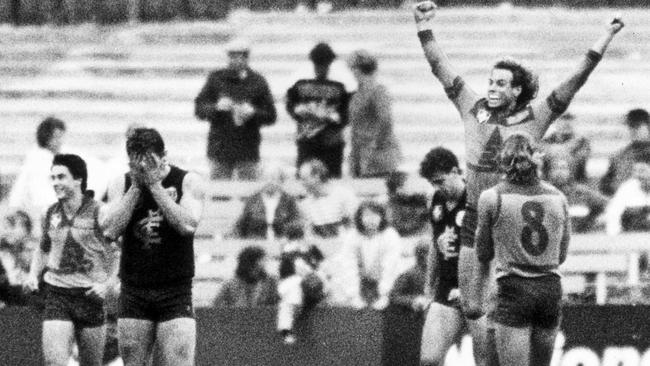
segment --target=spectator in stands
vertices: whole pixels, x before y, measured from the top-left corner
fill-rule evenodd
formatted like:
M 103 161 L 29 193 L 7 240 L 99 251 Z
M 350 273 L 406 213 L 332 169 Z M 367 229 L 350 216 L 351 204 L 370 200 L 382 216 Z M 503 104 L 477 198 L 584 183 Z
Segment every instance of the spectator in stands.
M 288 194 L 283 188 L 283 186 L 288 177 L 285 171 L 279 166 L 273 166 L 264 168 L 264 176 L 265 182 L 261 190 L 246 199 L 243 211 L 241 215 L 238 219 L 235 226 L 235 234 L 240 237 L 245 238 L 263 238 L 271 240 L 286 236 L 286 231 L 288 226 L 301 221 L 301 215 L 296 198 Z
M 347 239 L 342 250 L 349 259 L 349 263 L 356 272 L 354 279 L 358 284 L 359 295 L 362 303 L 379 310 L 385 308 L 389 301 L 389 293 L 397 276 L 401 257 L 402 242 L 396 230 L 389 226 L 385 208 L 380 204 L 370 201 L 364 201 L 357 210 L 354 217 L 355 230 Z
M 315 246 L 304 246 L 304 233 L 300 226 L 292 226 L 289 233 L 292 242 L 298 245 L 286 245 L 281 257 L 279 270 L 280 280 L 278 286 L 278 290 L 280 298 L 278 309 L 277 327 L 285 343 L 290 344 L 295 343 L 296 339 L 294 328 L 297 320 L 321 301 L 325 296 L 325 275 L 318 269 L 324 258 L 322 252 Z
M 424 240 L 417 244 L 415 250 L 416 264 L 411 268 L 402 274 L 398 276 L 394 283 L 389 295 L 390 304 L 405 307 L 417 312 L 424 311 L 432 301 L 425 296 L 424 292 L 428 253 L 429 249 L 429 244 Z
M 35 219 L 36 234 L 40 233 L 39 220 L 45 208 L 56 201 L 56 197 L 50 181 L 51 168 L 54 155 L 61 151 L 65 138 L 66 126 L 63 121 L 54 117 L 47 117 L 38 126 L 36 132 L 37 147 L 28 152 L 9 195 L 8 204 L 10 208 L 24 210 L 30 217 Z
M 106 190 L 106 182 L 107 178 L 105 169 L 100 161 L 88 154 L 77 151 L 68 147 L 64 143 L 67 129 L 65 123 L 59 119 L 51 116 L 44 119 L 38 126 L 36 132 L 37 147 L 28 152 L 9 195 L 8 204 L 10 208 L 24 210 L 34 221 L 33 227 L 35 236 L 39 236 L 41 227 L 40 220 L 45 208 L 57 201 L 50 180 L 51 166 L 55 153 L 74 153 L 82 157 L 86 162 L 89 174 L 88 185 L 89 191 L 93 191 L 100 198 Z
M 608 235 L 615 235 L 623 231 L 650 231 L 650 161 L 645 161 L 634 164 L 631 178 L 621 184 L 607 206 L 605 215 L 606 219 L 606 230 Z
M 286 108 L 289 114 L 297 122 L 297 159 L 296 166 L 300 167 L 304 161 L 314 158 L 321 160 L 327 167 L 330 173 L 335 177 L 341 177 L 342 173 L 343 154 L 345 145 L 343 131 L 348 122 L 348 108 L 350 96 L 343 83 L 329 79 L 330 67 L 337 56 L 327 43 L 319 43 L 311 51 L 309 56 L 314 68 L 314 75 L 298 80 L 288 89 L 286 99 Z
M 573 232 L 586 232 L 594 229 L 598 217 L 604 210 L 608 202 L 608 198 L 596 190 L 584 184 L 578 183 L 572 173 L 569 161 L 570 155 L 561 156 L 557 155 L 545 155 L 542 162 L 542 177 L 561 191 L 567 198 L 569 206 L 569 215 L 571 218 Z
M 418 188 L 416 184 L 408 183 L 415 179 L 404 172 L 397 171 L 390 174 L 386 179 L 386 183 L 388 198 L 387 208 L 390 225 L 395 228 L 402 237 L 408 237 L 421 235 L 427 232 L 430 227 L 428 217 L 428 197 L 426 191 Z
M 250 68 L 248 64 L 250 49 L 249 44 L 242 40 L 235 40 L 227 46 L 229 62 L 227 67 L 212 72 L 195 100 L 195 114 L 199 119 L 210 121 L 207 149 L 207 155 L 211 166 L 210 175 L 212 179 L 231 179 L 236 177 L 240 179 L 249 180 L 256 178 L 257 166 L 260 159 L 261 127 L 275 123 L 276 119 L 276 111 L 273 98 L 265 78 Z
M 600 185 L 601 192 L 607 195 L 613 195 L 617 190 L 621 183 L 631 177 L 634 164 L 638 162 L 646 162 L 650 161 L 650 118 L 648 112 L 644 109 L 632 109 L 627 114 L 625 120 L 630 136 L 630 142 L 626 147 L 610 158 L 609 167 L 605 175 L 601 178 Z
M 400 149 L 393 131 L 392 110 L 392 100 L 385 86 L 379 83 L 376 78 L 377 64 L 377 59 L 365 50 L 357 50 L 350 57 L 349 64 L 358 82 L 358 91 L 352 96 L 349 107 L 349 115 L 351 130 L 351 150 L 349 160 L 351 175 L 356 178 L 367 177 L 383 177 L 396 170 L 400 160 Z
M 29 302 L 32 297 L 23 290 L 23 286 L 27 279 L 29 272 L 33 250 L 37 245 L 36 240 L 32 235 L 32 221 L 26 212 L 18 210 L 6 216 L 0 234 L 0 304 L 3 302 L 10 305 L 21 305 Z
M 217 307 L 243 307 L 248 308 L 262 306 L 272 306 L 278 303 L 277 283 L 275 279 L 268 274 L 265 269 L 265 264 L 266 252 L 261 248 L 256 246 L 252 246 L 243 249 L 238 256 L 238 263 L 235 272 L 235 276 L 231 279 L 224 283 L 219 293 L 215 299 L 213 305 Z
M 307 227 L 307 236 L 314 236 L 322 238 L 330 238 L 337 237 L 351 225 L 359 200 L 351 189 L 339 183 L 332 182 L 328 168 L 322 161 L 315 159 L 310 159 L 301 164 L 299 171 L 299 176 L 307 192 L 307 196 L 302 204 Z
M 573 114 L 569 113 L 565 113 L 550 127 L 547 134 L 542 141 L 544 144 L 543 148 L 545 155 L 559 156 L 568 159 L 571 180 L 584 184 L 588 184 L 588 177 L 586 169 L 587 162 L 591 154 L 591 148 L 589 140 L 586 137 L 577 135 L 572 124 L 575 118 Z

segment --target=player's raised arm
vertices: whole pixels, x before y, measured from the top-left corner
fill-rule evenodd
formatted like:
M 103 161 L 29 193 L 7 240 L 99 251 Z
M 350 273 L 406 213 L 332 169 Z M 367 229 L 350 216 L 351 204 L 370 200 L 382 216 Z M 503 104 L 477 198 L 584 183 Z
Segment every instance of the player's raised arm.
M 617 16 L 610 21 L 601 36 L 588 51 L 572 75 L 571 75 L 553 90 L 552 94 L 547 99 L 548 108 L 556 115 L 560 115 L 567 109 L 569 104 L 580 88 L 584 85 L 592 71 L 593 71 L 601 59 L 609 44 L 617 33 L 625 26 L 621 18 Z
M 434 74 L 443 85 L 445 89 L 451 88 L 458 74 L 454 72 L 446 55 L 439 46 L 435 39 L 432 27 L 437 7 L 433 1 L 423 1 L 416 4 L 413 8 L 414 16 L 419 38 L 426 58 L 431 67 Z

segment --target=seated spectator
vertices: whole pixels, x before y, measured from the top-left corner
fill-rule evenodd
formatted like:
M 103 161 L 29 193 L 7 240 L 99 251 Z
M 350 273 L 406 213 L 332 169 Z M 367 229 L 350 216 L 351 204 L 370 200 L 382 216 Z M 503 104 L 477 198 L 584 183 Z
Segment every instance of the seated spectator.
M 428 218 L 428 194 L 425 189 L 413 188 L 414 184 L 408 183 L 414 178 L 403 172 L 393 172 L 387 177 L 386 182 L 387 192 L 388 196 L 387 209 L 390 226 L 394 227 L 402 237 L 416 236 L 428 232 L 430 226 Z
M 650 161 L 650 117 L 648 113 L 645 109 L 633 109 L 627 113 L 625 120 L 630 136 L 630 142 L 626 147 L 610 158 L 608 172 L 600 179 L 600 191 L 604 194 L 610 196 L 614 194 L 622 183 L 631 177 L 634 164 L 637 162 L 646 162 Z
M 425 296 L 425 287 L 427 267 L 427 261 L 429 248 L 429 244 L 424 240 L 416 246 L 415 250 L 416 264 L 411 268 L 399 276 L 395 281 L 393 287 L 390 292 L 389 296 L 390 304 L 405 307 L 417 312 L 425 310 L 432 300 Z
M 337 182 L 332 181 L 327 167 L 319 160 L 312 159 L 307 161 L 300 166 L 299 175 L 307 194 L 302 206 L 307 226 L 307 236 L 313 236 L 321 238 L 332 238 L 340 236 L 351 224 L 358 202 L 356 195 L 351 189 Z
M 351 233 L 344 244 L 343 252 L 355 274 L 353 281 L 358 283 L 359 298 L 365 306 L 370 306 L 379 310 L 385 308 L 388 304 L 388 296 L 398 272 L 401 258 L 402 244 L 401 239 L 395 229 L 389 226 L 385 208 L 380 204 L 369 201 L 364 201 L 357 210 L 354 219 L 356 231 Z
M 607 234 L 612 235 L 618 234 L 622 231 L 650 231 L 650 162 L 638 162 L 634 165 L 632 178 L 622 183 L 610 201 L 605 213 Z
M 325 296 L 325 277 L 318 268 L 323 260 L 322 252 L 315 246 L 305 246 L 299 230 L 291 230 L 292 242 L 302 242 L 301 244 L 284 246 L 290 250 L 283 252 L 279 266 L 280 280 L 278 286 L 278 290 L 280 298 L 278 309 L 277 326 L 285 344 L 293 344 L 296 340 L 294 326 L 297 319 L 318 304 Z
M 264 185 L 261 190 L 246 199 L 243 211 L 235 225 L 235 234 L 240 237 L 245 238 L 259 238 L 272 240 L 276 238 L 284 237 L 288 226 L 294 223 L 301 221 L 301 215 L 298 205 L 297 200 L 286 192 L 282 187 L 288 177 L 280 167 L 271 167 L 266 169 L 263 174 L 265 181 Z
M 572 124 L 575 118 L 571 113 L 565 113 L 552 125 L 543 140 L 543 149 L 546 155 L 563 157 L 568 159 L 571 180 L 581 183 L 588 184 L 588 179 L 586 168 L 587 162 L 591 154 L 591 148 L 589 140 L 582 136 L 577 135 Z
M 268 274 L 265 269 L 265 258 L 266 254 L 263 248 L 252 246 L 243 249 L 238 256 L 238 262 L 234 277 L 224 283 L 220 291 L 214 301 L 213 306 L 218 307 L 247 307 L 272 306 L 278 303 L 277 283 L 275 279 Z
M 12 305 L 24 305 L 30 301 L 31 296 L 22 289 L 29 273 L 32 255 L 33 251 L 37 244 L 35 240 L 32 236 L 32 222 L 28 214 L 23 211 L 17 211 L 5 216 L 4 223 L 0 237 L 0 301 Z
M 542 177 L 550 183 L 557 187 L 567 198 L 569 205 L 569 215 L 571 218 L 573 232 L 586 232 L 594 229 L 596 224 L 597 219 L 603 212 L 608 202 L 608 198 L 597 191 L 584 184 L 577 183 L 572 176 L 569 163 L 565 157 L 545 155 L 542 164 Z

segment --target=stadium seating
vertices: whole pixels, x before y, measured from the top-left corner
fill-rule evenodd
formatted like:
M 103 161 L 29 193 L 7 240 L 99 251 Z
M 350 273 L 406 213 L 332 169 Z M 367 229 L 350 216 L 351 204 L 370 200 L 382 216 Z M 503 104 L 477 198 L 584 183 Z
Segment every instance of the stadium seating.
M 210 70 L 225 63 L 223 45 L 234 36 L 245 36 L 252 40 L 252 66 L 266 75 L 276 98 L 279 115 L 278 124 L 264 130 L 263 159 L 293 164 L 295 149 L 293 143 L 294 125 L 284 111 L 283 96 L 295 70 L 307 65 L 307 52 L 316 41 L 327 40 L 342 57 L 359 47 L 378 54 L 380 76 L 395 98 L 394 112 L 397 135 L 404 147 L 406 169 L 414 170 L 424 153 L 433 145 L 444 144 L 463 156 L 463 137 L 456 113 L 430 72 L 421 54 L 409 11 L 398 9 L 330 13 L 323 15 L 274 12 L 233 14 L 228 20 L 219 22 L 180 22 L 102 27 L 93 26 L 2 28 L 3 50 L 0 60 L 3 82 L 0 86 L 0 107 L 3 111 L 3 128 L 11 133 L 4 136 L 0 149 L 0 172 L 11 177 L 21 162 L 25 147 L 34 140 L 34 128 L 44 116 L 54 114 L 66 120 L 69 126 L 69 143 L 106 160 L 123 148 L 123 132 L 129 122 L 143 122 L 160 129 L 167 141 L 172 160 L 203 172 L 207 170 L 204 156 L 207 125 L 193 117 L 193 100 Z M 597 35 L 610 12 L 605 10 L 581 10 L 505 8 L 443 8 L 438 16 L 437 36 L 456 67 L 478 91 L 483 91 L 491 61 L 502 55 L 512 55 L 525 61 L 540 73 L 542 97 L 568 73 Z M 572 104 L 578 130 L 593 141 L 594 158 L 589 170 L 595 175 L 603 172 L 605 157 L 625 143 L 625 129 L 618 121 L 628 108 L 642 106 L 649 100 L 647 63 L 640 62 L 650 49 L 648 9 L 625 13 L 629 27 L 616 39 L 602 63 Z

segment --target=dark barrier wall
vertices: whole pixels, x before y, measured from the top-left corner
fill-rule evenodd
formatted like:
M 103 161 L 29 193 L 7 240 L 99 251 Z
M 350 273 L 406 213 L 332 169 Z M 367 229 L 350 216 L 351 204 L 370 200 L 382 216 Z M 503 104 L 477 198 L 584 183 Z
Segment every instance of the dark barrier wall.
M 173 19 L 217 19 L 224 18 L 232 7 L 245 7 L 256 11 L 275 10 L 292 10 L 301 2 L 313 7 L 318 0 L 109 0 L 0 0 L 0 22 L 12 22 L 16 24 L 40 24 L 44 23 L 71 24 L 90 21 L 105 23 L 125 22 L 130 19 L 144 21 L 161 21 Z M 617 7 L 649 7 L 649 0 L 512 0 L 511 3 L 517 6 Z M 404 0 L 330 0 L 335 10 L 351 8 L 393 8 L 400 7 Z M 460 1 L 438 0 L 438 4 L 444 6 L 495 6 L 505 1 L 502 0 L 464 0 Z
M 298 331 L 298 342 L 292 346 L 283 345 L 275 330 L 275 310 L 271 308 L 247 310 L 197 308 L 197 365 L 259 366 L 292 365 L 308 366 L 323 365 L 383 365 L 408 366 L 417 364 L 422 318 L 409 312 L 392 309 L 383 313 L 372 311 L 358 311 L 347 309 L 319 309 L 301 322 Z M 565 308 L 561 334 L 558 340 L 558 366 L 593 366 L 606 365 L 629 366 L 650 365 L 650 306 L 570 306 Z M 0 310 L 0 365 L 41 365 L 40 336 L 40 316 L 29 308 L 14 307 Z M 470 348 L 464 345 L 460 352 L 469 356 Z

